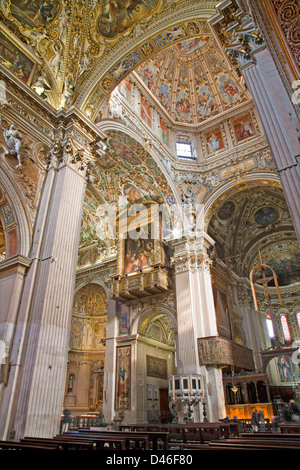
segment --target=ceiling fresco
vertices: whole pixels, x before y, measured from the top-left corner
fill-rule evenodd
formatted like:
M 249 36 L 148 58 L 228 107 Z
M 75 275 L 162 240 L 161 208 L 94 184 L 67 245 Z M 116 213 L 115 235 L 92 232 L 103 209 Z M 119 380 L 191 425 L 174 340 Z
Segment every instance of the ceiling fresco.
M 125 1 L 69 0 L 7 0 L 0 2 L 1 32 L 4 36 L 0 62 L 13 72 L 17 58 L 22 55 L 22 65 L 28 76 L 26 82 L 43 98 L 57 109 L 75 104 L 82 109 L 88 117 L 92 118 L 107 96 L 122 79 L 144 61 L 170 45 L 197 35 L 207 34 L 208 29 L 205 19 L 214 14 L 216 1 L 176 0 L 172 2 L 168 0 L 129 0 Z M 180 21 L 181 12 L 183 17 L 200 18 L 186 21 Z
M 248 97 L 238 80 L 224 60 L 224 56 L 212 36 L 206 35 L 186 40 L 168 48 L 158 54 L 152 59 L 139 66 L 136 72 L 148 89 L 152 93 L 168 116 L 175 122 L 193 124 L 198 124 L 209 118 L 246 101 Z
M 280 286 L 287 286 L 296 282 L 300 282 L 300 252 L 299 245 L 296 239 L 293 226 L 287 206 L 281 189 L 276 186 L 261 186 L 257 183 L 250 189 L 243 189 L 235 192 L 219 201 L 215 206 L 208 229 L 209 233 L 216 241 L 217 255 L 238 275 L 249 278 L 251 270 L 262 262 L 270 266 L 276 272 Z

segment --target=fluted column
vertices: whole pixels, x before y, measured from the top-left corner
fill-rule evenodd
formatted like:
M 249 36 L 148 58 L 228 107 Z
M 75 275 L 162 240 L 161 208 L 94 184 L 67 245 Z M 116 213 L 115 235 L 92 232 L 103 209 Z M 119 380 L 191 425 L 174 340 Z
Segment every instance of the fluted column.
M 32 250 L 32 262 L 26 279 L 20 307 L 20 318 L 16 333 L 11 361 L 15 367 L 11 369 L 7 389 L 1 407 L 3 438 L 13 437 L 17 439 L 26 436 L 51 437 L 58 433 L 63 400 L 72 308 L 84 193 L 89 169 L 89 161 L 82 150 L 77 148 L 71 137 L 56 142 L 51 155 L 51 162 L 48 169 L 42 194 Z
M 214 367 L 206 367 L 200 364 L 197 339 L 205 337 L 218 336 L 210 269 L 210 259 L 206 251 L 215 243 L 204 231 L 195 235 L 187 235 L 179 240 L 173 240 L 175 275 L 178 330 L 178 340 L 177 355 L 178 368 L 177 373 L 181 374 L 194 373 L 203 375 L 205 379 L 205 401 L 207 405 L 208 416 L 210 420 L 217 420 L 225 416 L 225 404 L 222 377 L 222 372 Z M 204 418 L 199 414 L 195 413 L 195 420 Z
M 300 169 L 298 160 L 300 155 L 299 150 L 299 143 L 300 133 L 295 130 L 297 125 L 299 129 L 300 124 L 296 117 L 291 101 L 291 97 L 288 96 L 283 86 L 269 51 L 265 47 L 253 52 L 252 56 L 254 60 L 241 68 L 241 70 L 252 96 L 260 117 L 274 160 L 276 168 L 291 215 L 298 238 L 300 241 Z

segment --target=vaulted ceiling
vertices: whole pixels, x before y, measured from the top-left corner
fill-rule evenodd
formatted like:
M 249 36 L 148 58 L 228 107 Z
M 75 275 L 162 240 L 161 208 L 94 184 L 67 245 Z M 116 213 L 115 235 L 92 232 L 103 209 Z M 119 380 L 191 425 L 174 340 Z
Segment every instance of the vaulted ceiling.
M 215 205 L 208 229 L 209 233 L 216 241 L 217 256 L 237 274 L 248 279 L 253 268 L 262 263 L 271 267 L 278 276 L 279 285 L 286 286 L 300 281 L 300 249 L 283 193 L 278 184 L 263 185 L 256 182 L 250 187 L 236 190 L 220 199 Z
M 65 107 L 75 104 L 82 109 L 89 117 L 93 117 L 107 96 L 120 81 L 148 58 L 152 57 L 170 45 L 207 33 L 206 19 L 212 16 L 215 12 L 216 1 L 178 0 L 171 3 L 165 0 L 130 0 L 126 1 L 50 0 L 7 0 L 0 3 L 1 29 L 0 27 L 1 62 L 17 79 L 41 93 L 41 82 L 45 92 L 40 95 L 56 108 Z M 68 94 L 68 103 L 64 98 Z
M 141 65 L 137 70 L 138 75 L 157 100 L 163 110 L 174 123 L 198 124 L 229 109 L 244 102 L 248 99 L 245 89 L 239 82 L 235 73 L 229 65 L 222 51 L 211 34 L 207 34 L 183 41 L 160 52 L 152 59 Z

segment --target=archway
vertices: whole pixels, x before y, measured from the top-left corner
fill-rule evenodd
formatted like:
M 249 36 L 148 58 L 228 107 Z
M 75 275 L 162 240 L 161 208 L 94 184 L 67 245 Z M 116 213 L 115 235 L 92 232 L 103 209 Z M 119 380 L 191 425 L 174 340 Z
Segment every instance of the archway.
M 107 321 L 107 296 L 103 287 L 96 283 L 90 283 L 78 289 L 74 297 L 72 319 L 70 337 L 64 406 L 71 410 L 73 416 L 79 416 L 88 412 L 97 412 L 101 408 L 103 400 L 104 367 L 105 361 L 105 345 Z
M 144 419 L 150 423 L 167 423 L 171 418 L 171 414 L 169 409 L 168 390 L 168 377 L 175 373 L 176 349 L 176 345 L 174 325 L 170 315 L 157 311 L 151 313 L 145 314 L 141 318 L 139 323 L 137 343 L 137 366 L 138 374 L 144 377 L 143 394 L 138 393 L 140 388 L 138 383 L 137 398 L 138 408 L 143 411 Z M 142 421 L 142 415 L 137 418 Z

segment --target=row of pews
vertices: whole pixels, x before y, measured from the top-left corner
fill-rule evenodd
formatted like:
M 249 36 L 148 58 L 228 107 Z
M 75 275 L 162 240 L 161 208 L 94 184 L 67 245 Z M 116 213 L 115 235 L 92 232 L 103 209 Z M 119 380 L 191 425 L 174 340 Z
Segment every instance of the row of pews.
M 17 442 L 13 441 L 0 441 L 0 450 L 53 450 L 57 451 L 80 450 L 103 451 L 167 451 L 178 450 L 182 451 L 205 450 L 300 450 L 300 425 L 295 425 L 291 428 L 283 428 L 283 432 L 277 434 L 267 433 L 240 433 L 237 423 L 219 423 L 164 424 L 158 425 L 150 424 L 122 425 L 119 430 L 98 430 L 80 429 L 76 431 L 71 430 L 51 438 L 26 437 Z

